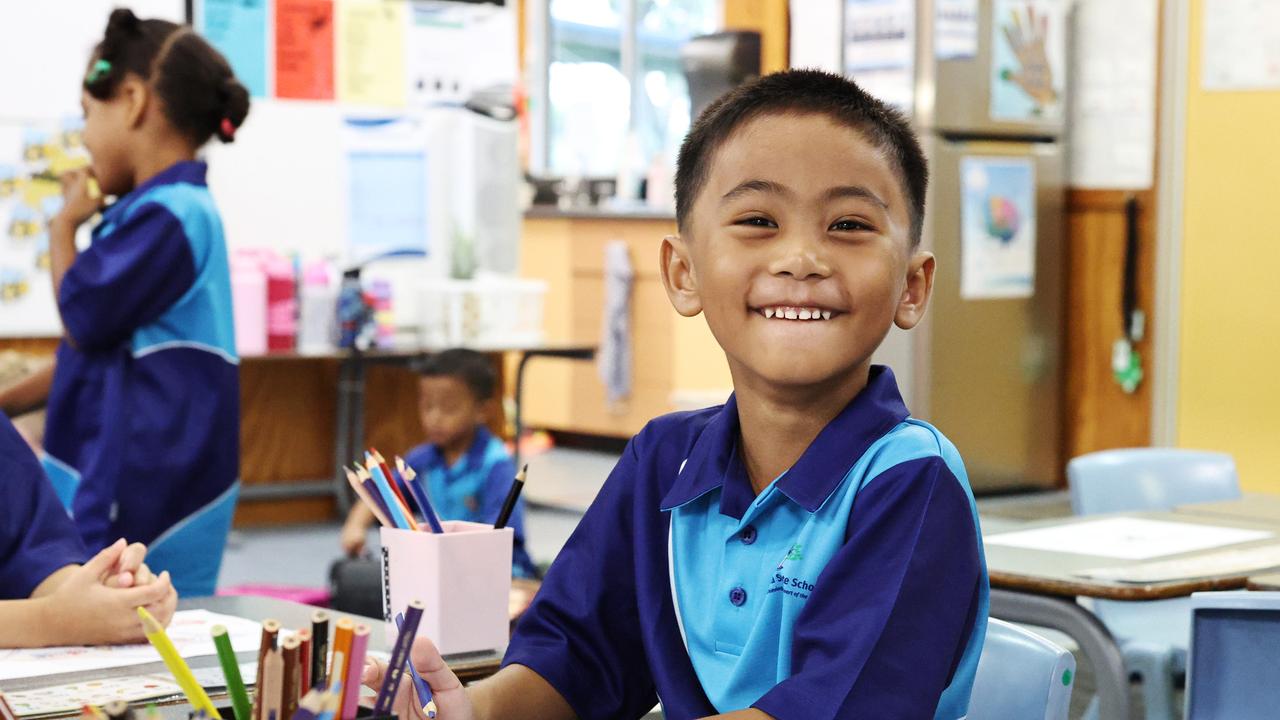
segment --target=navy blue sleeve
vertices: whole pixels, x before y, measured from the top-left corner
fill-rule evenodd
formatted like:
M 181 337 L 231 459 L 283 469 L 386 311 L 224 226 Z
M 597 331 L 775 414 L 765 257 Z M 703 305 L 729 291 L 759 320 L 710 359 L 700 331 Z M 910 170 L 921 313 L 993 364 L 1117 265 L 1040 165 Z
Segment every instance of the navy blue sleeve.
M 8 419 L 0 413 L 0 599 L 23 599 L 29 597 L 36 587 L 55 571 L 65 566 L 86 562 L 87 554 L 74 525 L 56 495 L 33 453 Z
M 64 277 L 59 291 L 58 306 L 66 331 L 78 347 L 88 350 L 108 349 L 128 339 L 133 331 L 156 320 L 193 286 L 196 275 L 195 260 L 188 240 L 179 221 L 169 210 L 157 203 L 146 203 L 132 210 L 122 223 L 77 256 Z
M 942 693 L 960 661 L 976 619 L 982 573 L 973 515 L 967 494 L 940 457 L 907 461 L 880 474 L 858 493 L 851 515 L 847 540 L 816 581 L 814 593 L 796 620 L 792 657 L 792 675 L 769 691 L 753 706 L 779 719 L 875 718 L 885 720 L 932 718 Z
M 502 664 L 524 664 L 549 682 L 584 720 L 643 716 L 658 701 L 643 647 L 638 610 L 633 538 L 633 484 L 637 479 L 642 433 L 631 441 L 601 490 L 549 570 L 533 602 L 517 626 Z

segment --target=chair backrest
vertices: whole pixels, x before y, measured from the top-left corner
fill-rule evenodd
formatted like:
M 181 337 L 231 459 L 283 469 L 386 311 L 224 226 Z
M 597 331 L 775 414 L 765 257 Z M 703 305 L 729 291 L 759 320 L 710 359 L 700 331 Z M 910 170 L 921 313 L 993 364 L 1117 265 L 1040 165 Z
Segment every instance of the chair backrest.
M 1192 594 L 1192 627 L 1186 687 L 1186 720 L 1209 720 L 1221 718 L 1253 718 L 1276 717 L 1280 703 L 1280 663 L 1276 662 L 1280 639 L 1280 592 L 1229 591 Z
M 1077 457 L 1068 462 L 1067 471 L 1073 511 L 1079 516 L 1099 513 L 1170 509 L 1177 505 L 1235 499 L 1242 497 L 1235 465 L 1231 456 L 1221 453 L 1165 448 L 1134 448 L 1095 452 Z
M 971 696 L 968 717 L 983 720 L 1067 720 L 1076 667 L 1076 662 L 1071 653 L 1035 633 L 992 617 L 988 622 L 987 633 L 978 666 Z

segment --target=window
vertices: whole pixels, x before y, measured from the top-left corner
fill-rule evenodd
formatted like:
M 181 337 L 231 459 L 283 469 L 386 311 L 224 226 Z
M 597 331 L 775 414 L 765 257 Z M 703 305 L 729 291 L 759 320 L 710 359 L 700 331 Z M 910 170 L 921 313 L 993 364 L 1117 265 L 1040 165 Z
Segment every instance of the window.
M 718 26 L 719 6 L 718 0 L 552 0 L 540 3 L 541 7 L 530 14 L 530 37 L 544 37 L 543 55 L 529 57 L 530 67 L 546 68 L 544 74 L 532 73 L 530 87 L 533 144 L 531 162 L 534 172 L 566 176 L 614 176 L 627 167 L 641 176 L 658 155 L 671 163 L 690 123 L 688 90 L 679 62 L 680 48 L 688 38 L 713 31 Z

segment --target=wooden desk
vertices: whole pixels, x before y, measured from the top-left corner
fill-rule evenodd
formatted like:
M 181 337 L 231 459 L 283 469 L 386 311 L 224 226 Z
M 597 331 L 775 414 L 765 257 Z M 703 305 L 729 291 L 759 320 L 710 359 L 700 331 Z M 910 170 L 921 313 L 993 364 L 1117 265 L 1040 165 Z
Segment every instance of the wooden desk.
M 1178 506 L 1174 511 L 1179 514 L 1258 521 L 1280 526 L 1280 495 L 1268 493 L 1246 493 L 1241 499 Z
M 293 602 L 265 597 L 236 596 L 199 598 L 179 601 L 179 610 L 205 609 L 214 612 L 242 617 L 256 621 L 271 618 L 281 621 L 283 628 L 291 630 L 310 626 L 311 613 L 317 608 Z M 5 691 L 30 690 L 92 680 L 168 672 L 163 662 L 84 672 L 69 673 L 5 682 Z M 502 654 L 495 651 L 446 656 L 446 661 L 463 682 L 475 681 L 493 675 L 500 667 Z M 369 638 L 369 651 L 387 653 L 388 648 L 382 628 L 382 620 L 330 611 L 332 629 L 334 620 L 344 617 L 372 625 L 374 629 Z M 181 696 L 154 701 L 161 709 L 164 720 L 187 720 L 191 708 Z M 194 669 L 218 667 L 216 654 L 188 660 L 188 664 Z M 210 699 L 219 706 L 230 704 L 226 691 L 210 692 Z M 237 654 L 241 663 L 257 661 L 257 650 Z M 78 711 L 65 717 L 78 717 Z
M 1101 718 L 1128 718 L 1128 677 L 1121 652 L 1113 636 L 1095 616 L 1075 602 L 1078 596 L 1127 601 L 1142 601 L 1186 596 L 1198 591 L 1245 588 L 1248 574 L 1219 576 L 1172 582 L 1145 584 L 1129 584 L 1078 576 L 1073 573 L 1093 568 L 1116 567 L 1152 562 L 987 544 L 985 548 L 991 587 L 991 616 L 1059 630 L 1074 638 L 1096 671 Z M 1211 515 L 1198 515 L 1167 512 L 1117 514 L 1111 517 L 1131 517 L 1196 524 L 1280 531 L 1280 524 Z M 1016 531 L 1074 524 L 1108 517 L 1095 515 L 1029 523 Z M 1219 551 L 1222 547 L 1159 558 L 1160 559 L 1186 558 Z M 1274 543 L 1275 537 L 1230 547 L 1243 548 Z

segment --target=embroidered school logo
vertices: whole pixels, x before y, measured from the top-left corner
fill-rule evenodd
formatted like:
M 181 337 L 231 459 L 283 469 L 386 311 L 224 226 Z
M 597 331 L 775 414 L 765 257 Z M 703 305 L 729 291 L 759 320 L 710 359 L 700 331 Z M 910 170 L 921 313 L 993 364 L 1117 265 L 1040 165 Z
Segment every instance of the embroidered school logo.
M 779 570 L 783 569 L 786 562 L 791 561 L 799 561 L 803 560 L 802 544 L 797 543 L 793 545 L 776 568 Z

